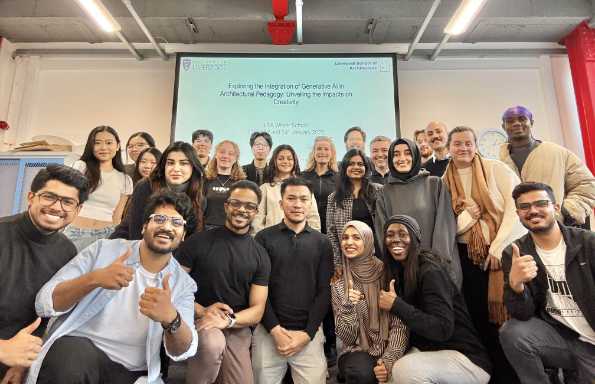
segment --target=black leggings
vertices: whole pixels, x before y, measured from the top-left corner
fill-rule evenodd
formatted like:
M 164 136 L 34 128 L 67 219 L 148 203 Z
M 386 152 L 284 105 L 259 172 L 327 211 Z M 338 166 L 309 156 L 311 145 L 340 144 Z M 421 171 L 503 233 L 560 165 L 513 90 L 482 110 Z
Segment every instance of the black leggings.
M 347 384 L 376 384 L 377 381 L 373 370 L 376 364 L 377 358 L 372 357 L 366 352 L 359 351 L 357 352 L 349 352 L 342 355 L 339 359 L 338 364 L 339 374 L 344 377 Z
M 65 384 L 132 384 L 140 377 L 147 375 L 147 371 L 128 371 L 124 366 L 109 359 L 107 355 L 93 344 L 89 339 L 82 337 L 65 336 L 56 340 L 45 357 L 38 377 L 37 384 L 54 384 L 58 383 Z

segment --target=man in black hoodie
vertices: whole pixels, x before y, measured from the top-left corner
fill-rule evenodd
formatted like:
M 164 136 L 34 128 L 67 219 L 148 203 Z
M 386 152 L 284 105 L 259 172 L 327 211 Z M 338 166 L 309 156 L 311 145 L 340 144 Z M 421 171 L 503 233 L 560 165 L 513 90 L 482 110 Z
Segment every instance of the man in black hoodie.
M 512 319 L 506 322 L 500 330 L 500 338 L 505 354 L 517 373 L 522 383 L 549 383 L 544 367 L 563 368 L 567 370 L 576 370 L 578 383 L 591 383 L 595 381 L 595 233 L 565 226 L 555 221 L 555 216 L 560 210 L 550 186 L 541 183 L 527 182 L 517 186 L 513 191 L 518 216 L 529 232 L 505 250 L 502 259 L 505 283 L 504 299 Z

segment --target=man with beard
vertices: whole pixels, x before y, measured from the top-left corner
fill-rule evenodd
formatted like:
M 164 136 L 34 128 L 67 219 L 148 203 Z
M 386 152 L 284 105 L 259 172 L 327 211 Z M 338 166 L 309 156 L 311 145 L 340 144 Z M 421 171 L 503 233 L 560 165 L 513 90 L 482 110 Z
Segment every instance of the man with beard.
M 259 187 L 254 182 L 243 180 L 231 185 L 224 206 L 226 217 L 225 226 L 194 234 L 185 241 L 176 256 L 180 262 L 200 287 L 195 304 L 196 325 L 199 336 L 199 344 L 197 356 L 189 360 L 186 375 L 186 382 L 196 384 L 209 384 L 215 382 L 230 384 L 253 384 L 253 377 L 250 357 L 251 335 L 250 326 L 260 323 L 266 304 L 270 270 L 270 261 L 265 249 L 253 239 L 250 233 L 250 227 L 258 210 L 261 194 Z
M 254 158 L 252 162 L 243 166 L 243 169 L 246 174 L 247 179 L 254 182 L 259 186 L 268 181 L 268 171 L 267 158 L 271 150 L 273 144 L 270 134 L 266 132 L 253 132 L 250 137 L 250 144 Z
M 293 381 L 299 383 L 326 383 L 326 362 L 323 345 L 324 337 L 320 326 L 329 309 L 333 251 L 330 242 L 326 236 L 308 226 L 306 219 L 312 197 L 312 187 L 306 180 L 299 178 L 288 178 L 281 185 L 281 204 L 284 214 L 283 222 L 258 232 L 255 240 L 266 248 L 271 261 L 270 289 L 266 307 L 261 323 L 254 331 L 252 354 L 252 363 L 256 384 L 280 384 L 287 370 L 287 364 L 291 367 Z
M 371 182 L 383 185 L 387 182 L 390 173 L 388 165 L 388 151 L 391 143 L 391 139 L 385 136 L 377 136 L 371 140 L 370 144 L 371 160 L 373 164 L 373 169 L 370 178 Z
M 210 152 L 212 147 L 213 139 L 213 133 L 208 130 L 199 129 L 192 133 L 192 145 L 196 152 L 198 158 L 202 166 L 205 168 L 210 159 Z
M 37 360 L 32 365 L 27 380 L 27 384 L 74 383 L 96 384 L 103 383 L 117 384 L 131 383 L 144 376 L 149 384 L 164 383 L 160 377 L 160 348 L 163 341 L 168 356 L 177 362 L 195 355 L 198 341 L 193 322 L 193 301 L 196 285 L 171 255 L 194 223 L 192 203 L 186 194 L 163 190 L 150 198 L 145 211 L 142 240 L 100 240 L 85 249 L 55 275 L 38 293 L 35 305 L 39 316 L 60 316 L 52 326 Z
M 430 174 L 432 176 L 442 177 L 445 172 L 449 162 L 450 158 L 447 143 L 448 131 L 447 127 L 443 122 L 433 121 L 428 124 L 425 130 L 426 137 L 433 151 L 433 155 L 424 163 L 422 163 L 422 168 L 425 168 Z
M 433 151 L 428 142 L 425 130 L 421 129 L 414 132 L 414 139 L 420 151 L 422 164 L 430 160 L 433 154 Z
M 507 108 L 502 117 L 502 126 L 508 136 L 508 143 L 503 144 L 500 149 L 500 159 L 515 171 L 522 181 L 535 181 L 549 185 L 552 189 L 557 200 L 561 205 L 561 209 L 557 214 L 557 218 L 562 219 L 564 224 L 590 229 L 589 219 L 595 206 L 595 179 L 590 171 L 576 155 L 567 149 L 554 143 L 533 139 L 532 130 L 534 122 L 533 115 L 528 109 L 522 106 Z
M 35 312 L 35 296 L 41 287 L 61 268 L 76 255 L 76 248 L 60 231 L 74 220 L 88 196 L 89 188 L 87 179 L 78 171 L 64 165 L 50 165 L 39 171 L 32 181 L 28 199 L 28 211 L 13 216 L 0 218 L 0 379 L 1 383 L 9 366 L 13 366 L 4 379 L 19 383 L 24 373 L 24 367 L 31 365 L 41 347 L 41 340 L 30 333 L 40 336 L 45 328 L 47 321 L 40 323 Z
M 505 353 L 522 383 L 548 383 L 549 379 L 543 367 L 563 369 L 577 372 L 576 383 L 590 383 L 595 381 L 595 233 L 565 226 L 557 222 L 555 217 L 561 206 L 556 202 L 552 188 L 542 183 L 526 182 L 518 185 L 513 191 L 518 216 L 529 232 L 506 249 L 502 258 L 505 283 L 504 301 L 512 318 L 503 325 L 500 331 L 500 339 Z

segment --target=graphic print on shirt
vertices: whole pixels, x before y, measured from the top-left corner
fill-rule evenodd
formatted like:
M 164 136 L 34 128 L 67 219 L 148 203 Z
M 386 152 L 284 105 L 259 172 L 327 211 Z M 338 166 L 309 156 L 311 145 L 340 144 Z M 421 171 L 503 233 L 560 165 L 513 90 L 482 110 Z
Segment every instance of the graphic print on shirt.
M 554 317 L 559 316 L 567 318 L 570 317 L 584 317 L 573 297 L 565 277 L 565 266 L 564 263 L 561 264 L 546 265 L 548 286 L 548 294 L 552 300 L 547 300 L 546 309 L 547 312 Z

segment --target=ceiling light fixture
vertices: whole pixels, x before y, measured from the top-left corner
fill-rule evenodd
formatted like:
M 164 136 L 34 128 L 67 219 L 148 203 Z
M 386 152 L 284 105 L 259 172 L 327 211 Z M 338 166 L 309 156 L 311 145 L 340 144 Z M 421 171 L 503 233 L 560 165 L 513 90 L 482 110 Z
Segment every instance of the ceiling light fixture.
M 110 33 L 117 32 L 121 30 L 121 26 L 119 24 L 100 0 L 76 0 L 83 9 L 97 24 L 103 31 Z
M 487 0 L 462 0 L 462 1 L 447 25 L 444 30 L 444 33 L 451 35 L 459 35 L 465 32 L 485 4 Z

